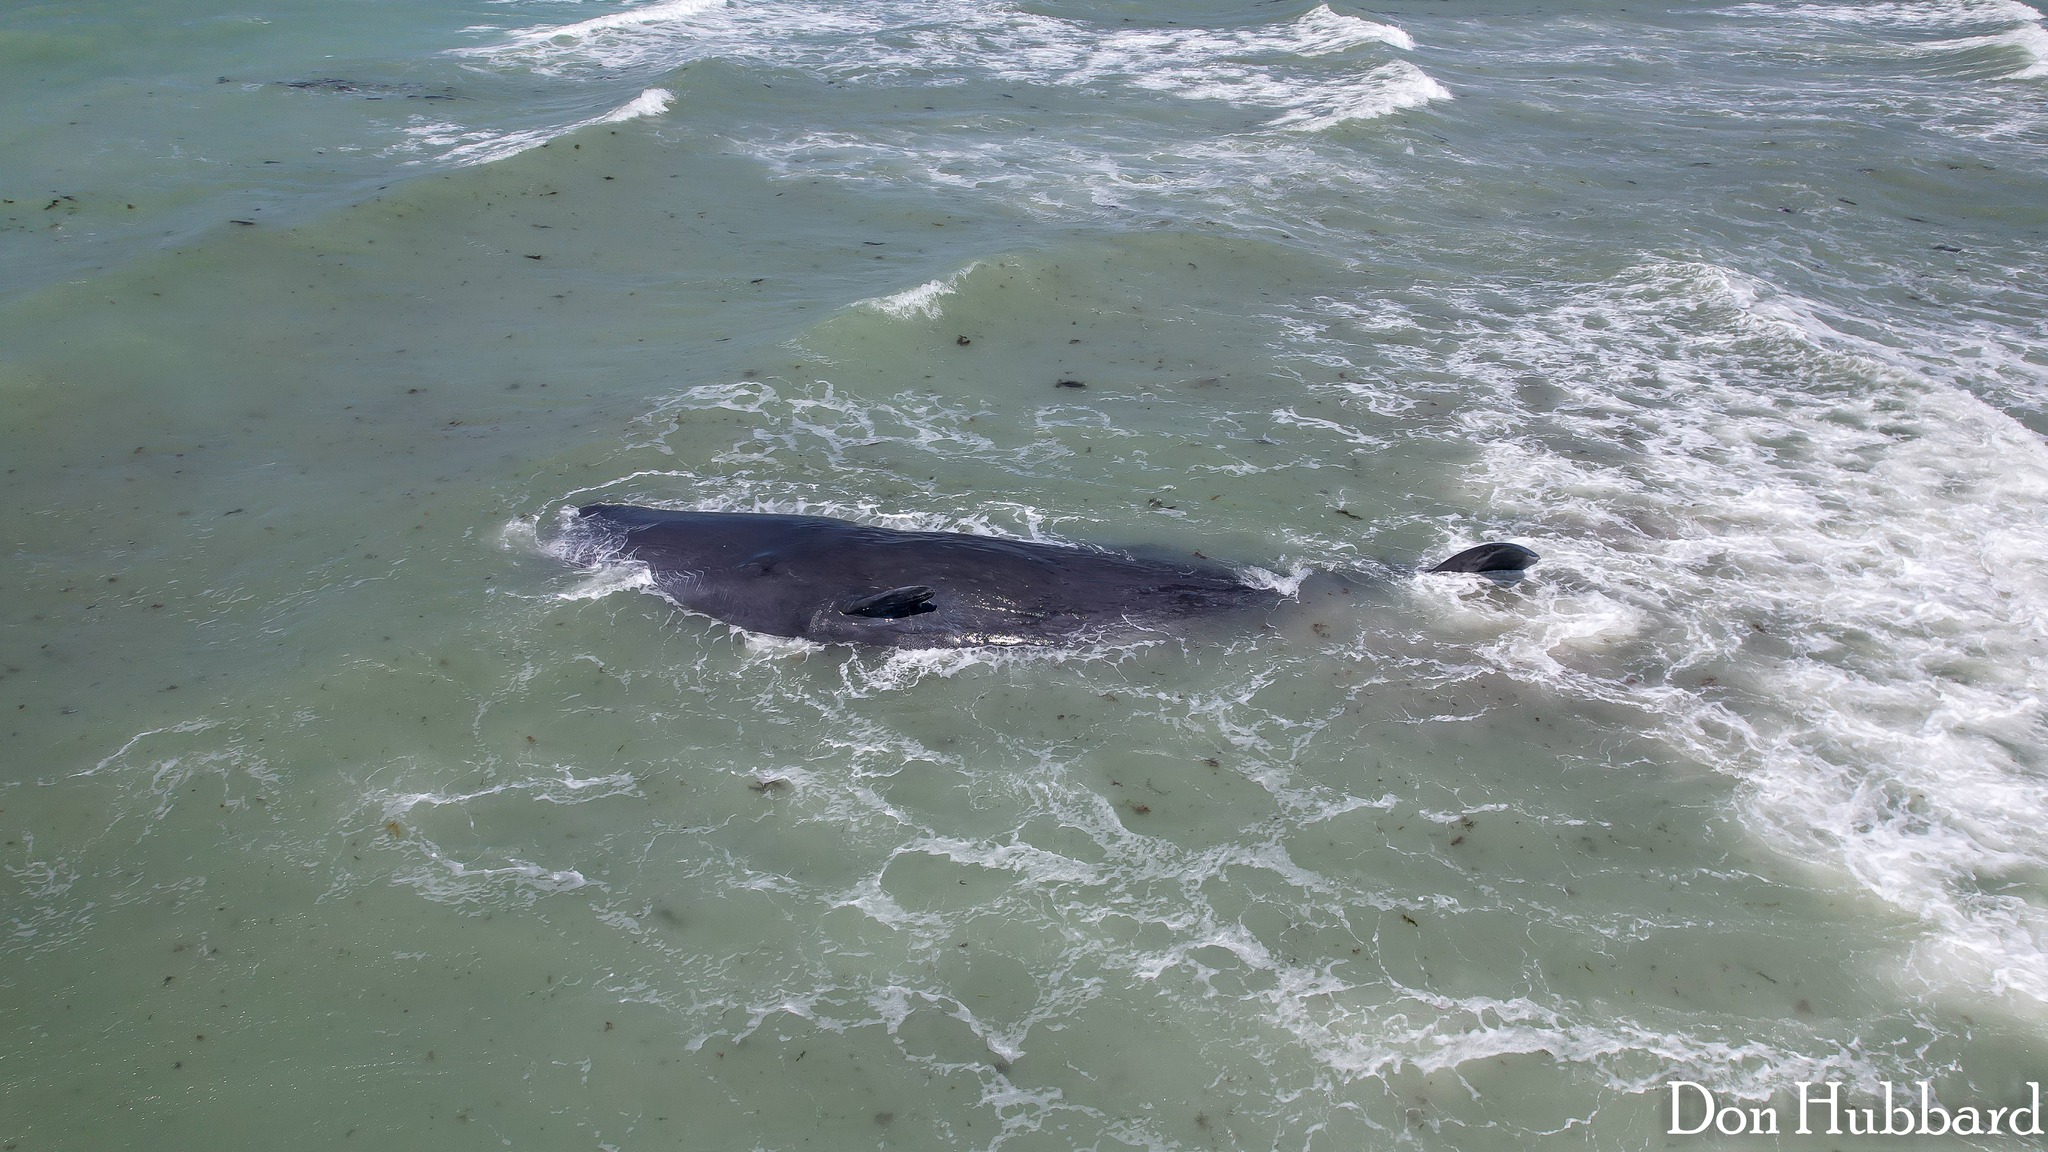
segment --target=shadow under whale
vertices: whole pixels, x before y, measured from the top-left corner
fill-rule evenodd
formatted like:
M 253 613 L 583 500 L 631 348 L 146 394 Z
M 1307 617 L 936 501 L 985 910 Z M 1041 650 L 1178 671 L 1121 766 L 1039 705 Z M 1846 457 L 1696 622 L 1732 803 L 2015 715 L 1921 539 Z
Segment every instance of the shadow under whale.
M 1236 571 L 1210 561 L 1144 558 L 1101 549 L 945 532 L 891 530 L 818 516 L 667 510 L 595 503 L 581 508 L 561 541 L 568 560 L 589 566 L 619 560 L 645 563 L 660 594 L 680 607 L 756 633 L 818 642 L 886 646 L 906 649 L 1077 644 L 1107 635 L 1160 629 L 1182 621 L 1269 609 L 1287 598 L 1276 589 L 1247 584 Z M 1510 574 L 1534 564 L 1537 554 L 1517 545 L 1493 543 L 1468 549 L 1430 571 Z

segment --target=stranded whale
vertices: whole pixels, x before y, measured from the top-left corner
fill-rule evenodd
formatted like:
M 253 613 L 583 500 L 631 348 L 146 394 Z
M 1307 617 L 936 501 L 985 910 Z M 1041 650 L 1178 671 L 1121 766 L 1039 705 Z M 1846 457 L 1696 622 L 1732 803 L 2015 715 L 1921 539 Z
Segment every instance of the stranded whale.
M 1141 558 L 1098 549 L 944 532 L 898 531 L 816 516 L 684 511 L 599 504 L 582 507 L 564 540 L 569 559 L 586 565 L 621 559 L 647 564 L 658 592 L 679 606 L 756 633 L 814 641 L 914 648 L 1070 644 L 1113 632 L 1143 631 L 1184 620 L 1276 606 L 1284 597 L 1276 590 L 1249 585 L 1229 568 L 1196 558 L 1180 561 Z M 1462 552 L 1431 571 L 1489 573 L 1518 572 L 1536 561 L 1535 553 L 1513 544 L 1487 544 Z

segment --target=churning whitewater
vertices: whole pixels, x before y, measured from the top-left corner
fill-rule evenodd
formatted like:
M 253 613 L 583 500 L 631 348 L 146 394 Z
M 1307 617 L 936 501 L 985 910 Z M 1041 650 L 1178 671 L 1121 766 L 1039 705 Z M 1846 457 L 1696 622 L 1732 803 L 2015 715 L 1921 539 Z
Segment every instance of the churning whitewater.
M 2048 1064 L 2048 575 L 2048 284 L 2038 258 L 2048 196 L 2048 21 L 2015 0 L 1362 8 L 1348 4 L 523 0 L 265 10 L 201 0 L 174 19 L 127 2 L 18 11 L 0 45 L 0 395 L 14 592 L 0 606 L 0 687 L 12 753 L 0 778 L 3 1145 L 75 1149 L 355 1143 L 393 1148 L 1606 1148 L 1725 1139 L 1834 1086 L 1838 1104 L 2003 1121 L 1958 1143 L 2010 1148 Z M 1420 570 L 1484 540 L 1542 552 L 1525 579 Z

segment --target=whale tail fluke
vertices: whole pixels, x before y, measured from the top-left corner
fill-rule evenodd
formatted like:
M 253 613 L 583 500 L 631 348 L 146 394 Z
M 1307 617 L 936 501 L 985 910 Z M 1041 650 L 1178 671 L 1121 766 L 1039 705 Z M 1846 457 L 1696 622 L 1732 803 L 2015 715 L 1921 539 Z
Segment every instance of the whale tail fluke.
M 1434 573 L 1508 574 L 1521 572 L 1536 563 L 1540 557 L 1530 549 L 1515 544 L 1494 542 L 1479 545 L 1460 552 L 1430 569 Z

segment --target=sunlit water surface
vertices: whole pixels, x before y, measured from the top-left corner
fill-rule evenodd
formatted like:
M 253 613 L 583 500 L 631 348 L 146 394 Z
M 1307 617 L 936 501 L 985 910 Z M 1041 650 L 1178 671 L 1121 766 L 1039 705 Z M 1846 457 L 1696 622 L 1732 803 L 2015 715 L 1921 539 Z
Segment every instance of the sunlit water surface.
M 2048 571 L 2047 29 L 2012 0 L 1589 6 L 1558 16 L 1517 6 L 699 0 L 316 5 L 205 0 L 170 11 L 116 3 L 17 6 L 0 35 L 0 392 L 10 593 L 2 600 L 0 1132 L 8 1148 L 1636 1149 L 1667 1141 L 1671 1079 L 1782 1108 L 1797 1081 L 1932 1083 L 1945 1102 L 2015 1105 L 2048 1069 Z M 592 500 L 784 512 L 1117 547 L 1195 547 L 1272 581 L 1335 568 L 1392 574 L 1254 626 L 1135 638 L 1075 651 L 868 652 L 752 637 L 666 606 L 633 570 L 576 571 L 548 550 L 568 508 Z M 1529 543 L 1545 560 L 1519 584 L 1413 575 L 1416 563 L 1484 538 Z

